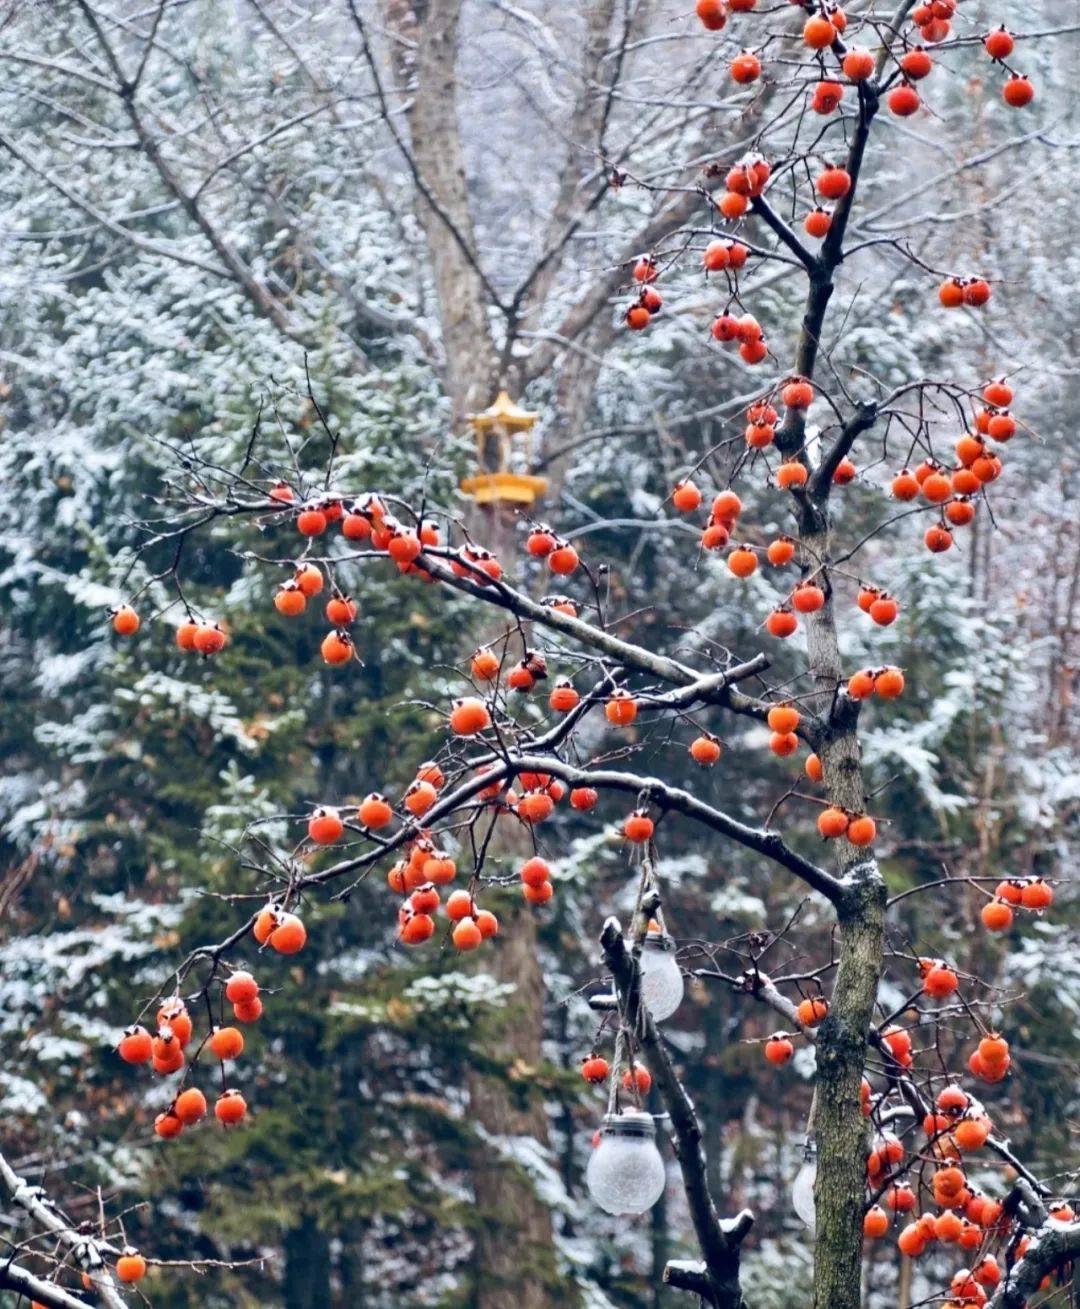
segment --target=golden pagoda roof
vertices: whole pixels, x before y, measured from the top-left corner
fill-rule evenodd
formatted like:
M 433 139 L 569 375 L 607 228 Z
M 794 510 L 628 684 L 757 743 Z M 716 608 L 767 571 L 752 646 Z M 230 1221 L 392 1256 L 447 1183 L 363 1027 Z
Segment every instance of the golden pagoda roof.
M 498 394 L 493 404 L 483 411 L 468 416 L 468 421 L 477 431 L 485 431 L 498 425 L 511 431 L 527 431 L 534 426 L 539 417 L 539 413 L 525 410 L 511 399 L 507 391 L 503 388 Z

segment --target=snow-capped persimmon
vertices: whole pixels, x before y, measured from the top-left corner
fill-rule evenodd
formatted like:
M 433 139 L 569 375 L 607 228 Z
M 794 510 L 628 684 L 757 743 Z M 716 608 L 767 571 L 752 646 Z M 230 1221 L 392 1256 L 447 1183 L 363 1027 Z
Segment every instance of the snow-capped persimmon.
M 306 598 L 303 592 L 294 581 L 288 581 L 281 584 L 274 596 L 274 605 L 277 611 L 286 616 L 296 616 L 303 612 L 306 606 Z
M 433 936 L 435 929 L 435 922 L 429 915 L 422 913 L 414 913 L 410 911 L 410 915 L 399 926 L 399 939 L 406 945 L 418 945 L 428 940 Z
M 866 846 L 871 844 L 876 836 L 876 821 L 868 815 L 860 815 L 852 818 L 847 827 L 845 835 L 851 844 L 858 846 Z
M 822 239 L 827 235 L 831 225 L 831 213 L 818 205 L 807 213 L 803 221 L 803 226 L 806 233 L 815 239 Z
M 721 31 L 727 23 L 727 7 L 724 0 L 696 0 L 695 11 L 698 18 L 704 27 L 710 31 Z
M 1033 100 L 1035 93 L 1034 88 L 1029 79 L 1019 73 L 1012 73 L 1006 81 L 1002 90 L 1002 95 L 1005 103 L 1012 107 L 1024 107 Z
M 175 635 L 176 646 L 183 651 L 195 651 L 195 636 L 199 625 L 190 619 L 178 625 Z
M 689 751 L 695 762 L 704 767 L 710 767 L 716 764 L 721 756 L 721 747 L 719 741 L 713 736 L 703 734 L 694 739 L 689 746 Z
M 331 666 L 342 665 L 350 661 L 354 654 L 354 647 L 352 639 L 347 632 L 340 630 L 335 630 L 326 634 L 321 643 L 320 648 L 321 655 L 325 663 Z
M 210 1038 L 209 1044 L 215 1055 L 222 1060 L 233 1060 L 239 1057 L 244 1048 L 244 1037 L 238 1028 L 225 1026 L 215 1029 Z
M 845 168 L 834 166 L 829 166 L 819 173 L 815 180 L 815 184 L 818 194 L 825 199 L 834 200 L 839 200 L 847 194 L 851 186 L 851 177 Z
M 754 82 L 761 74 L 762 69 L 761 62 L 756 55 L 744 51 L 732 59 L 729 67 L 732 78 L 737 84 L 748 84 Z
M 593 1053 L 592 1053 L 582 1061 L 581 1072 L 583 1079 L 591 1085 L 599 1085 L 606 1081 L 609 1075 L 610 1067 L 607 1060 Z
M 434 786 L 425 781 L 415 780 L 407 790 L 403 798 L 404 807 L 415 817 L 421 817 L 437 801 L 438 794 Z
M 176 1099 L 173 1106 L 173 1112 L 180 1120 L 184 1126 L 190 1126 L 197 1122 L 206 1115 L 208 1107 L 205 1096 L 201 1090 L 191 1086 L 179 1094 Z
M 367 517 L 358 512 L 350 511 L 342 518 L 341 531 L 343 536 L 350 541 L 364 541 L 371 535 L 371 525 Z
M 171 1110 L 156 1115 L 154 1123 L 154 1130 L 157 1136 L 163 1139 L 172 1139 L 180 1135 L 183 1130 L 183 1124 L 179 1117 Z
M 1054 895 L 1052 887 L 1042 878 L 1035 878 L 1023 884 L 1021 892 L 1020 902 L 1024 908 L 1039 911 L 1045 910 L 1053 904 Z
M 472 736 L 491 727 L 491 718 L 487 707 L 482 700 L 474 697 L 466 697 L 453 702 L 450 717 L 450 727 L 455 734 L 461 736 Z
M 634 1090 L 640 1096 L 647 1095 L 652 1085 L 652 1078 L 647 1068 L 640 1064 L 635 1064 L 632 1072 L 628 1067 L 624 1072 L 622 1082 L 624 1089 L 628 1091 Z
M 312 537 L 322 534 L 327 528 L 327 518 L 325 514 L 319 507 L 309 506 L 299 512 L 296 521 L 297 530 L 306 537 Z
M 219 623 L 201 623 L 197 627 L 192 639 L 194 649 L 203 655 L 207 656 L 218 653 L 225 648 L 228 639 L 227 634 Z
M 465 916 L 456 923 L 452 933 L 452 941 L 455 947 L 462 951 L 470 951 L 477 948 L 482 942 L 483 938 L 481 931 L 474 919 L 470 916 Z
M 768 632 L 772 635 L 781 639 L 789 637 L 797 630 L 798 621 L 794 613 L 785 608 L 778 608 L 768 615 L 765 625 Z
M 874 679 L 874 691 L 883 698 L 888 699 L 898 698 L 903 692 L 905 684 L 903 673 L 899 668 L 889 666 L 877 673 Z
M 442 900 L 435 885 L 429 881 L 416 887 L 409 896 L 409 905 L 416 914 L 434 914 Z
M 787 1063 L 792 1057 L 794 1053 L 794 1046 L 790 1039 L 783 1033 L 777 1033 L 768 1039 L 764 1048 L 765 1059 L 776 1066 L 781 1066 Z
M 361 824 L 370 830 L 380 830 L 389 824 L 393 817 L 393 810 L 388 800 L 382 795 L 378 793 L 371 793 L 358 805 L 357 816 Z
M 825 602 L 825 595 L 823 590 L 814 583 L 802 583 L 792 592 L 791 603 L 796 611 L 806 614 L 816 612 L 822 608 Z
M 847 695 L 854 700 L 864 700 L 873 694 L 875 687 L 875 678 L 871 670 L 864 669 L 858 671 L 850 677 L 847 686 Z
M 936 999 L 943 999 L 953 994 L 958 988 L 958 979 L 954 970 L 943 963 L 938 963 L 928 970 L 923 979 L 923 990 L 930 997 Z
M 324 577 L 320 568 L 316 564 L 306 563 L 297 567 L 292 580 L 306 597 L 311 599 L 322 591 L 324 584 Z
M 344 825 L 337 810 L 326 806 L 320 806 L 313 813 L 309 819 L 307 829 L 309 838 L 316 844 L 325 845 L 333 844 L 340 840 L 344 831 Z
M 638 711 L 638 703 L 629 691 L 621 688 L 612 693 L 605 705 L 605 716 L 610 723 L 620 726 L 627 726 L 635 721 Z
M 712 521 L 731 527 L 742 511 L 742 502 L 739 496 L 730 489 L 725 489 L 717 494 L 712 503 L 710 514 Z
M 147 1269 L 147 1261 L 138 1251 L 131 1247 L 126 1247 L 116 1262 L 115 1269 L 118 1280 L 126 1285 L 139 1281 L 145 1276 Z
M 881 592 L 872 602 L 867 612 L 873 621 L 880 626 L 888 626 L 895 620 L 899 612 L 899 605 L 895 598 Z
M 278 953 L 289 955 L 295 954 L 302 950 L 306 942 L 307 934 L 302 920 L 293 913 L 284 913 L 279 916 L 277 924 L 270 933 L 267 943 Z
M 327 621 L 336 627 L 343 627 L 355 621 L 358 613 L 358 606 L 356 600 L 343 595 L 335 594 L 327 602 L 324 610 Z
M 797 1008 L 797 1015 L 801 1023 L 805 1026 L 812 1027 L 821 1023 L 828 1016 L 828 1004 L 821 996 L 803 998 Z
M 112 617 L 112 625 L 117 634 L 124 636 L 131 636 L 140 629 L 141 621 L 135 609 L 131 605 L 125 604 L 117 608 Z
M 569 797 L 571 807 L 579 811 L 587 811 L 593 808 L 599 800 L 598 792 L 592 787 L 572 787 Z
M 996 932 L 1007 931 L 1012 924 L 1014 916 L 1011 907 L 1002 900 L 995 899 L 983 906 L 980 915 L 983 923 L 989 931 Z
M 156 1016 L 156 1021 L 159 1031 L 166 1027 L 183 1047 L 190 1042 L 193 1030 L 193 1024 L 184 1002 L 178 997 L 174 997 L 161 1005 Z
M 964 286 L 957 278 L 949 278 L 940 285 L 938 292 L 939 301 L 943 307 L 950 308 L 958 307 L 964 303 Z
M 554 711 L 562 713 L 568 712 L 575 708 L 580 700 L 579 694 L 568 679 L 561 679 L 555 683 L 549 696 L 549 705 Z
M 537 906 L 548 902 L 553 897 L 554 888 L 551 882 L 547 881 L 537 886 L 533 886 L 526 884 L 522 886 L 522 893 L 525 900 L 530 904 Z
M 245 970 L 236 970 L 231 975 L 226 983 L 225 992 L 226 999 L 233 1003 L 249 1003 L 259 995 L 259 987 L 257 981 L 251 973 Z
M 770 543 L 766 551 L 766 556 L 771 566 L 778 567 L 783 566 L 790 562 L 795 553 L 795 542 L 787 536 L 778 538 Z
M 117 1051 L 124 1062 L 131 1064 L 142 1064 L 148 1062 L 153 1056 L 152 1037 L 145 1027 L 136 1025 L 126 1029 L 117 1047 Z
M 879 1205 L 875 1204 L 868 1209 L 863 1218 L 863 1234 L 870 1239 L 878 1239 L 882 1237 L 888 1232 L 890 1225 L 890 1220 L 886 1211 Z
M 734 576 L 745 579 L 750 576 L 756 571 L 758 562 L 756 553 L 751 547 L 741 546 L 732 551 L 727 560 L 728 569 Z
M 803 42 L 813 50 L 821 50 L 831 46 L 837 38 L 837 31 L 830 19 L 818 13 L 809 18 L 806 22 L 803 29 Z
M 776 480 L 779 487 L 784 490 L 799 488 L 805 485 L 809 476 L 809 472 L 805 464 L 798 460 L 789 460 L 778 467 L 776 471 Z
M 644 843 L 651 839 L 655 829 L 654 823 L 645 810 L 636 809 L 625 820 L 623 826 L 624 836 L 629 840 L 636 843 Z
M 702 493 L 692 480 L 688 479 L 676 483 L 672 493 L 672 501 L 676 509 L 682 512 L 693 512 L 699 507 L 702 501 Z
M 520 797 L 517 807 L 517 813 L 526 822 L 533 824 L 541 822 L 548 818 L 554 810 L 554 802 L 549 794 L 545 791 L 527 791 Z
M 819 814 L 817 821 L 817 825 L 820 835 L 828 840 L 841 836 L 849 829 L 849 817 L 843 810 L 835 807 L 828 807 Z
M 570 575 L 576 570 L 580 562 L 578 554 L 574 547 L 568 543 L 560 542 L 548 556 L 548 565 L 552 572 L 561 576 Z
M 228 1089 L 215 1101 L 215 1116 L 223 1125 L 233 1125 L 240 1122 L 245 1116 L 247 1111 L 246 1101 L 238 1089 Z

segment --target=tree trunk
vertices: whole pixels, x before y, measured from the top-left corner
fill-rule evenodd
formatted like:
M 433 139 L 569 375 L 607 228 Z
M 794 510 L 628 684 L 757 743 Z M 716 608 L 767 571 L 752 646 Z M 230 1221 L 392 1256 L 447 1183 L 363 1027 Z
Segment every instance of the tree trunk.
M 859 1309 L 861 1302 L 861 1261 L 867 1127 L 860 1108 L 860 1086 L 883 960 L 886 894 L 884 884 L 874 855 L 842 838 L 835 843 L 838 865 L 851 888 L 838 908 L 838 964 L 829 1016 L 818 1030 L 814 1126 L 818 1155 L 815 1195 L 816 1236 L 813 1309 Z M 825 790 L 830 803 L 859 814 L 865 805 L 857 730 L 858 704 L 834 696 L 843 676 L 831 592 L 823 608 L 807 620 L 808 655 L 817 690 L 816 709 L 829 722 L 819 746 Z M 812 507 L 813 529 L 801 537 L 805 558 L 811 569 L 828 554 L 829 530 L 827 505 Z
M 488 405 L 498 384 L 498 355 L 488 317 L 490 297 L 478 261 L 457 115 L 456 81 L 460 0 L 386 0 L 384 10 L 388 28 L 399 38 L 390 45 L 394 77 L 399 92 L 406 95 L 412 169 L 418 190 L 417 209 L 431 259 L 444 355 L 444 384 L 453 407 L 452 421 L 457 426 L 465 414 Z
M 330 1259 L 329 1242 L 316 1221 L 309 1215 L 304 1215 L 298 1225 L 288 1230 L 284 1236 L 285 1272 L 283 1302 L 286 1309 L 326 1309 L 332 1300 L 329 1275 Z
M 500 982 L 511 982 L 518 988 L 509 1000 L 501 1026 L 484 1051 L 500 1068 L 497 1076 L 469 1072 L 470 1113 L 483 1133 L 473 1153 L 472 1178 L 477 1208 L 475 1290 L 474 1309 L 559 1309 L 577 1303 L 576 1287 L 557 1273 L 551 1214 L 523 1166 L 511 1157 L 519 1140 L 530 1149 L 546 1150 L 549 1139 L 547 1116 L 541 1099 L 531 1089 L 533 1074 L 541 1058 L 544 982 L 538 955 L 535 916 L 525 906 L 500 907 L 501 931 L 496 945 L 485 961 L 485 968 Z M 513 1082 L 520 1084 L 520 1096 L 513 1094 Z

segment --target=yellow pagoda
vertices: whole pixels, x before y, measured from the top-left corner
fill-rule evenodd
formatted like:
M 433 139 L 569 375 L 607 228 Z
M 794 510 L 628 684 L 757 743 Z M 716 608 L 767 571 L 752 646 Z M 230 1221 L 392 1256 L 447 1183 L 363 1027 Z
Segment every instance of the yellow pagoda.
M 501 390 L 492 404 L 486 409 L 467 417 L 476 435 L 479 472 L 462 480 L 461 489 L 479 505 L 496 504 L 501 502 L 530 505 L 547 490 L 548 482 L 546 478 L 515 470 L 514 465 L 526 469 L 532 467 L 533 451 L 531 433 L 539 417 L 538 413 L 524 410 L 512 400 L 506 390 Z M 512 440 L 516 435 L 525 437 L 524 448 L 514 452 Z

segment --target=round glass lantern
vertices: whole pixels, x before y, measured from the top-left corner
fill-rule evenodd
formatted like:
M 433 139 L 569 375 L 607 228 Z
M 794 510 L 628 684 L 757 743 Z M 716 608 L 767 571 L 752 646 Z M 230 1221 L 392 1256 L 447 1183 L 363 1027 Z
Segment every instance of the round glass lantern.
M 664 933 L 651 931 L 644 937 L 640 959 L 642 999 L 654 1021 L 662 1022 L 674 1013 L 682 1001 L 684 994 L 684 979 L 676 958 L 674 941 Z
M 656 1204 L 665 1189 L 666 1170 L 655 1140 L 655 1125 L 651 1114 L 635 1110 L 604 1115 L 600 1130 L 600 1140 L 593 1150 L 586 1171 L 586 1183 L 593 1200 L 609 1214 L 643 1214 Z

